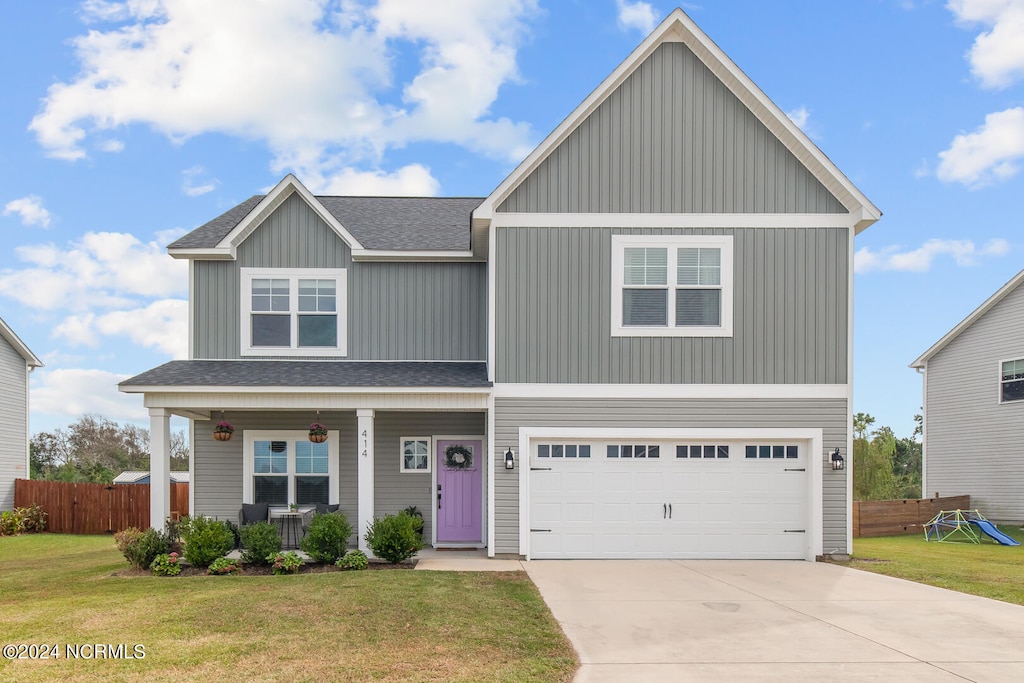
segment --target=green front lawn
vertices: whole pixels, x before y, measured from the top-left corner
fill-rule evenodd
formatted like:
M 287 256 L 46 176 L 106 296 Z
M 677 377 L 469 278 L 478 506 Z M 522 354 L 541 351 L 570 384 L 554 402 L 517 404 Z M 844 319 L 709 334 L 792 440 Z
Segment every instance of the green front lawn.
M 925 541 L 922 535 L 854 539 L 853 558 L 848 564 L 852 567 L 1012 603 L 1024 605 L 1024 546 L 1003 546 L 986 539 L 978 545 L 968 543 Z M 1006 525 L 999 527 L 1001 531 L 1024 543 L 1024 532 L 1018 527 Z
M 569 681 L 577 668 L 574 652 L 525 572 L 493 573 L 485 572 L 373 571 L 254 577 L 112 577 L 127 566 L 110 537 L 41 534 L 0 538 L 0 643 L 58 644 L 62 659 L 46 661 L 0 661 L 0 680 L 175 680 L 388 681 Z M 146 657 L 133 660 L 70 660 L 65 657 L 67 644 L 143 644 Z

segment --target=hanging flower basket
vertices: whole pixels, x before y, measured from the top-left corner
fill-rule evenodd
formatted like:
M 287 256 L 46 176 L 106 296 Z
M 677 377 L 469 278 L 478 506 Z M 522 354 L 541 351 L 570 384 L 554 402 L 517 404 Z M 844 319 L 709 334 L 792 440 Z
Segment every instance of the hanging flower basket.
M 315 422 L 309 426 L 309 441 L 316 443 L 322 443 L 326 441 L 328 437 L 327 434 L 327 427 L 321 423 Z
M 213 439 L 220 441 L 228 441 L 232 438 L 234 430 L 233 425 L 226 421 L 222 420 L 216 424 L 213 433 Z
M 445 459 L 444 466 L 449 469 L 459 469 L 459 470 L 472 468 L 473 464 L 473 456 L 472 451 L 463 445 L 459 444 L 454 444 L 445 448 Z

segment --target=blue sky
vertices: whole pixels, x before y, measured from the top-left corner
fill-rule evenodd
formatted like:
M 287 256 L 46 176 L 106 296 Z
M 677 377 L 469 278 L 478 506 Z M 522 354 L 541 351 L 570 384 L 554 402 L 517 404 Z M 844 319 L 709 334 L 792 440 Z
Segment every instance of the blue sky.
M 186 266 L 163 254 L 166 243 L 293 172 L 317 194 L 487 195 L 674 7 L 674 3 L 621 0 L 378 0 L 153 0 L 3 3 L 0 21 L 0 314 L 47 365 L 32 376 L 32 431 L 61 427 L 88 411 L 119 420 L 146 420 L 139 397 L 117 394 L 116 381 L 185 354 Z M 1024 0 L 862 0 L 855 2 L 717 0 L 685 3 L 683 8 L 884 212 L 883 219 L 857 238 L 855 361 L 855 407 L 908 436 L 920 404 L 920 378 L 907 365 L 1024 266 L 1019 210 L 1024 152 Z

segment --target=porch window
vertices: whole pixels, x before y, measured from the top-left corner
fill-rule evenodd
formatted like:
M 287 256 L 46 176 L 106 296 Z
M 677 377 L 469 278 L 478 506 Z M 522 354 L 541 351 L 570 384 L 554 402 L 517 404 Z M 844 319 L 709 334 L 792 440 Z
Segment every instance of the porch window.
M 431 451 L 430 444 L 432 440 L 428 437 L 402 437 L 400 441 L 400 472 L 430 473 Z
M 318 503 L 333 504 L 338 502 L 338 431 L 329 432 L 328 441 L 321 443 L 310 443 L 306 431 L 298 432 L 256 433 L 246 432 L 244 451 L 244 472 L 243 491 L 245 502 L 283 506 L 291 504 L 310 505 Z
M 243 356 L 261 355 L 276 356 L 344 356 L 346 352 L 346 269 L 297 269 L 291 270 L 243 268 L 241 272 L 242 297 L 241 352 Z

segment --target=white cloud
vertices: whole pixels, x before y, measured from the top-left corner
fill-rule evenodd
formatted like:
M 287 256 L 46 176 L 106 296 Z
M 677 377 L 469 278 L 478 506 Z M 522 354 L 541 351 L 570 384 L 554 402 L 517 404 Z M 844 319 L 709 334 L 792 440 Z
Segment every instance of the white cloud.
M 131 306 L 140 298 L 180 296 L 187 292 L 187 263 L 173 259 L 164 253 L 164 245 L 152 241 L 144 243 L 130 233 L 87 233 L 77 242 L 69 244 L 67 249 L 61 249 L 51 244 L 24 246 L 15 249 L 16 257 L 30 266 L 20 270 L 0 270 L 0 295 L 7 296 L 35 309 L 52 310 L 66 309 L 77 311 Z
M 220 181 L 216 179 L 207 178 L 207 173 L 204 167 L 197 165 L 183 171 L 182 192 L 189 197 L 197 197 L 212 191 L 219 187 Z
M 410 164 L 393 173 L 385 173 L 381 171 L 373 171 L 361 172 L 354 169 L 345 169 L 327 178 L 317 177 L 310 179 L 307 185 L 314 193 L 327 195 L 404 196 L 436 196 L 440 189 L 440 184 L 432 175 L 429 169 L 419 164 Z
M 956 135 L 948 149 L 939 154 L 940 162 L 937 169 L 937 177 L 944 182 L 959 182 L 974 188 L 1008 179 L 1019 171 L 1018 161 L 1024 156 L 1024 108 L 1017 107 L 987 115 L 984 124 L 973 132 Z
M 187 358 L 188 301 L 176 299 L 165 299 L 153 302 L 147 306 L 128 310 L 120 310 L 98 315 L 91 312 L 70 316 L 54 328 L 52 336 L 65 338 L 74 346 L 82 345 L 96 347 L 100 341 L 100 336 L 126 338 L 139 345 L 155 349 L 176 359 Z
M 951 257 L 958 266 L 965 267 L 978 265 L 981 257 L 992 257 L 1005 255 L 1010 249 L 1009 243 L 1003 239 L 992 239 L 979 248 L 970 240 L 931 239 L 925 242 L 922 246 L 912 250 L 902 251 L 900 246 L 890 246 L 874 252 L 868 246 L 855 251 L 855 273 L 865 273 L 878 270 L 894 271 L 927 272 L 937 257 L 945 255 Z
M 50 212 L 44 208 L 41 198 L 35 195 L 28 195 L 21 198 L 9 201 L 4 208 L 3 215 L 18 214 L 20 217 L 23 225 L 30 226 L 35 225 L 45 228 L 49 227 L 51 216 Z
M 123 151 L 125 147 L 124 143 L 122 141 L 115 139 L 101 140 L 97 145 L 97 148 L 101 151 L 111 153 L 117 153 Z
M 974 75 L 986 88 L 1005 88 L 1024 75 L 1024 0 L 948 0 L 947 7 L 956 17 L 959 22 L 967 25 L 980 24 L 989 28 L 978 35 L 971 49 L 967 55 Z
M 49 370 L 45 369 L 32 373 L 31 404 L 33 413 L 42 413 L 66 417 L 73 420 L 87 413 L 98 414 L 114 420 L 147 420 L 148 414 L 139 395 L 118 392 L 117 384 L 130 376 L 93 369 L 57 369 Z
M 802 130 L 807 123 L 810 115 L 809 111 L 805 106 L 801 105 L 800 107 L 786 113 L 788 118 Z
M 71 41 L 79 63 L 79 77 L 52 85 L 30 127 L 50 156 L 72 160 L 83 157 L 86 138 L 133 124 L 146 125 L 176 141 L 210 131 L 264 141 L 275 155 L 273 170 L 293 169 L 303 177 L 326 176 L 363 163 L 377 166 L 385 150 L 419 140 L 453 143 L 510 160 L 518 160 L 531 148 L 529 125 L 489 115 L 501 85 L 516 80 L 516 53 L 525 33 L 524 20 L 536 11 L 536 0 L 451 0 L 443 11 L 420 0 L 348 0 L 338 3 L 321 0 L 222 0 L 212 3 L 189 0 L 90 0 L 82 10 L 92 29 Z M 420 71 L 412 76 L 398 73 L 398 51 L 419 56 Z
M 650 3 L 641 1 L 616 0 L 618 11 L 618 25 L 625 30 L 634 29 L 638 30 L 645 34 L 649 33 L 658 25 L 658 17 Z

